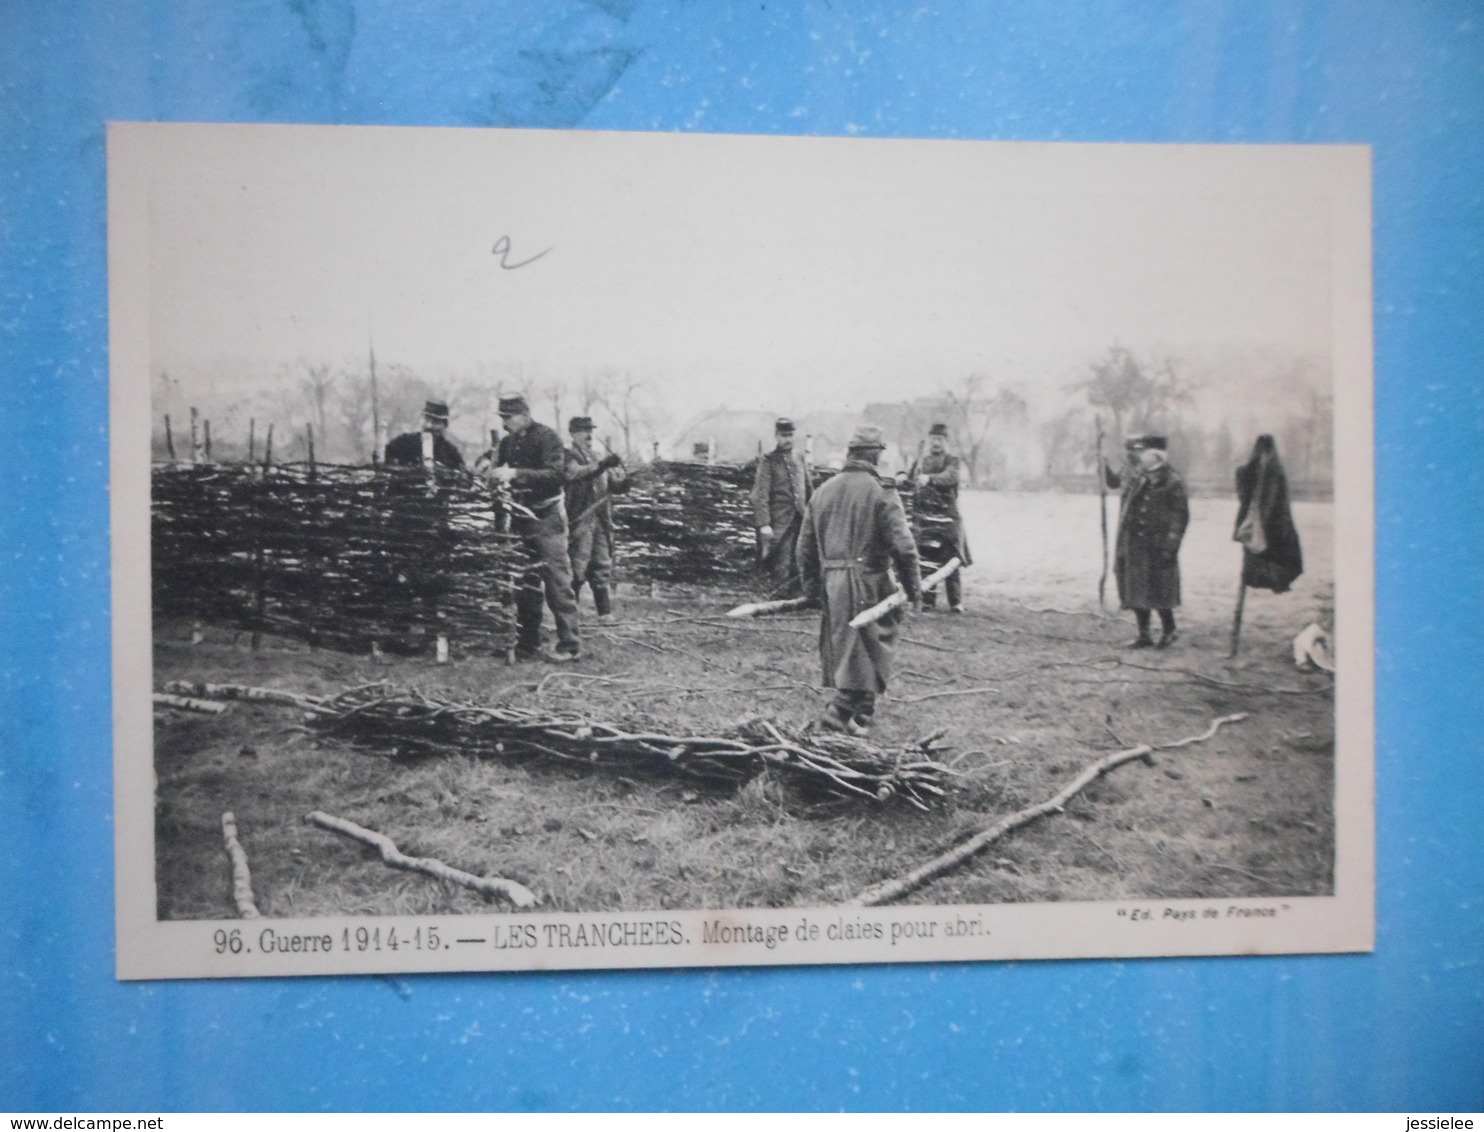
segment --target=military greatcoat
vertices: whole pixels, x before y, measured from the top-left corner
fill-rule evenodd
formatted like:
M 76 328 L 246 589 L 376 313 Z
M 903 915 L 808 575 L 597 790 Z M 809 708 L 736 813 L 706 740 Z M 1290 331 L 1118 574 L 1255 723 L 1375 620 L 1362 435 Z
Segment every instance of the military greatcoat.
M 1153 470 L 1140 472 L 1126 493 L 1121 509 L 1116 549 L 1115 569 L 1121 605 L 1124 609 L 1171 609 L 1180 605 L 1181 593 L 1178 554 L 1189 519 L 1187 493 L 1181 477 L 1166 464 Z
M 821 602 L 820 647 L 824 686 L 850 691 L 884 693 L 891 674 L 893 644 L 902 615 L 899 609 L 858 630 L 849 626 L 851 618 L 895 593 L 892 566 L 909 598 L 921 595 L 917 550 L 898 498 L 882 486 L 871 464 L 853 460 L 815 492 L 807 508 L 796 549 L 806 595 Z

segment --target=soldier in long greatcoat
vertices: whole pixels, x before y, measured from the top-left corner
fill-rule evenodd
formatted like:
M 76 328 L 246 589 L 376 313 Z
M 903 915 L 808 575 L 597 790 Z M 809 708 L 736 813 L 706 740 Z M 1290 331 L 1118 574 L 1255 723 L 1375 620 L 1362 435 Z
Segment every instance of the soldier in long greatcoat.
M 921 590 L 917 550 L 898 498 L 877 479 L 876 464 L 883 446 L 880 429 L 863 425 L 854 431 L 844 468 L 816 491 L 805 512 L 797 550 L 805 593 L 822 604 L 819 645 L 824 685 L 837 690 L 819 723 L 825 728 L 863 735 L 873 721 L 876 696 L 886 691 L 892 669 L 892 647 L 903 613 L 899 606 L 874 623 L 855 629 L 848 623 L 858 614 L 894 594 L 899 582 L 915 609 L 920 606 Z
M 798 596 L 802 591 L 795 551 L 805 509 L 810 497 L 810 477 L 804 457 L 794 451 L 794 423 L 786 418 L 779 418 L 775 425 L 775 449 L 759 459 L 751 498 L 762 563 L 773 585 L 771 596 L 781 598 Z
M 1121 607 L 1134 612 L 1139 632 L 1129 648 L 1168 647 L 1178 638 L 1174 613 L 1181 600 L 1178 554 L 1189 520 L 1188 498 L 1182 479 L 1168 464 L 1165 437 L 1148 435 L 1137 442 L 1141 469 L 1126 492 L 1121 507 L 1115 564 Z M 1150 610 L 1158 611 L 1163 631 L 1157 643 L 1150 635 Z

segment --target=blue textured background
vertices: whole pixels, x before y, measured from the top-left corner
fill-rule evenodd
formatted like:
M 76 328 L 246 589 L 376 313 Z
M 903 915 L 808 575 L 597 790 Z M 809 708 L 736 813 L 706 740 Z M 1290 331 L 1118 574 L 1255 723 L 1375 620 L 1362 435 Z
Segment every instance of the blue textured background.
M 1484 5 L 1428 2 L 953 3 L 663 4 L 639 0 L 522 0 L 498 6 L 466 0 L 0 0 L 0 870 L 0 1109 L 787 1107 L 854 1108 L 1484 1108 L 1484 768 L 1481 764 L 1484 546 Z M 104 123 L 108 119 L 491 125 L 1048 140 L 1369 143 L 1375 147 L 1378 543 L 1378 947 L 1374 956 L 527 976 L 438 977 L 125 985 L 113 981 Z

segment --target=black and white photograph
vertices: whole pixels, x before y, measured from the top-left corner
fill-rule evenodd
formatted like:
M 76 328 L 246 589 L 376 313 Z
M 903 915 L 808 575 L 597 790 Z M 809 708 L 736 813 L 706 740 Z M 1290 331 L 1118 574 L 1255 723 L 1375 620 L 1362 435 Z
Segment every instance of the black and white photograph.
M 1373 937 L 1370 153 L 1363 147 L 1055 144 L 501 130 L 114 123 L 109 138 L 118 964 L 121 978 L 1365 951 Z

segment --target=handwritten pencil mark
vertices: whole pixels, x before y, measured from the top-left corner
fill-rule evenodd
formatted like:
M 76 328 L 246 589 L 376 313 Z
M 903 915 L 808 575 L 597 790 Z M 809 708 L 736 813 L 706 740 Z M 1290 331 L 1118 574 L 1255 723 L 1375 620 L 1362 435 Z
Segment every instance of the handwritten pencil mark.
M 508 236 L 503 235 L 496 240 L 491 253 L 500 258 L 500 266 L 506 270 L 515 270 L 535 262 L 543 257 L 554 249 L 550 247 L 524 260 L 512 263 L 509 258 L 511 251 L 511 242 Z

